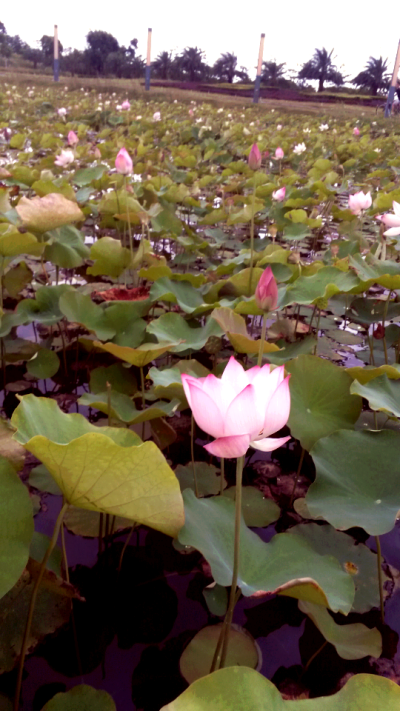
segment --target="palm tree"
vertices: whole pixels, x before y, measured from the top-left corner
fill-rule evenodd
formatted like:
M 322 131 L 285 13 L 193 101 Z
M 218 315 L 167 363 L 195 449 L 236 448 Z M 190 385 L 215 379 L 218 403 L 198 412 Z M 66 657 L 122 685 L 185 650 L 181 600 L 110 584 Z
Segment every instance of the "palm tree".
M 229 83 L 233 83 L 234 78 L 242 72 L 237 72 L 237 56 L 232 53 L 226 52 L 228 53 L 222 53 L 219 59 L 217 59 L 214 65 L 213 70 L 213 74 L 222 81 L 226 81 Z
M 180 57 L 180 65 L 183 71 L 188 77 L 191 82 L 204 78 L 206 67 L 204 60 L 204 52 L 196 47 L 186 47 Z
M 386 73 L 387 71 L 387 58 L 384 62 L 382 56 L 378 59 L 371 56 L 366 64 L 365 69 L 354 78 L 351 83 L 360 88 L 371 92 L 372 95 L 376 95 L 379 91 L 388 89 L 390 79 L 390 75 Z
M 261 81 L 266 84 L 272 87 L 276 87 L 280 85 L 286 81 L 284 77 L 285 72 L 284 68 L 286 65 L 286 63 L 277 64 L 276 61 L 263 61 L 263 67 L 261 77 Z
M 152 67 L 154 72 L 154 76 L 160 79 L 166 80 L 171 78 L 171 73 L 173 64 L 172 53 L 167 51 L 162 51 L 154 61 L 152 64 Z
M 338 86 L 344 83 L 344 79 L 342 75 L 337 69 L 332 60 L 333 48 L 329 55 L 325 48 L 320 49 L 316 49 L 312 58 L 303 65 L 298 75 L 298 79 L 307 79 L 318 80 L 318 92 L 323 91 L 325 82 L 333 83 Z

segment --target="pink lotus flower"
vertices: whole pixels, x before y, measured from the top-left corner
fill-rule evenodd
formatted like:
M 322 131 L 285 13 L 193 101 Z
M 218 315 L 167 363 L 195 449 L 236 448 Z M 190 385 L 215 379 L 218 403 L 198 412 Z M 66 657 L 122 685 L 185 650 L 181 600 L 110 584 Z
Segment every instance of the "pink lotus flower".
M 281 147 L 277 147 L 275 153 L 275 159 L 279 160 L 283 159 L 284 155 L 284 152 L 282 148 Z
M 123 175 L 127 175 L 131 173 L 133 169 L 133 165 L 132 160 L 129 154 L 125 148 L 121 148 L 117 155 L 115 162 L 115 165 L 117 172 Z
M 67 137 L 68 145 L 72 146 L 76 146 L 78 144 L 79 140 L 79 139 L 76 133 L 72 130 L 70 130 Z
M 62 150 L 60 155 L 58 156 L 54 162 L 54 164 L 61 167 L 65 167 L 71 163 L 75 160 L 75 157 L 73 152 L 69 150 Z
M 277 367 L 271 373 L 269 364 L 262 367 L 256 366 L 246 371 L 232 356 L 220 380 L 211 374 L 204 378 L 196 378 L 185 374 L 181 376 L 185 394 L 196 422 L 201 429 L 216 439 L 209 444 L 205 445 L 205 449 L 214 456 L 229 458 L 244 456 L 249 446 L 262 451 L 273 451 L 288 441 L 291 437 L 273 438 L 269 436 L 280 430 L 287 422 L 290 410 L 289 376 L 285 378 L 283 366 Z
M 65 117 L 65 116 L 67 113 L 67 109 L 63 107 L 57 110 L 58 115 L 61 117 Z
M 360 131 L 358 127 L 354 127 L 353 131 L 353 135 L 355 136 L 359 136 L 360 135 Z
M 371 207 L 372 203 L 371 193 L 369 192 L 366 194 L 361 191 L 349 196 L 348 202 L 348 206 L 351 211 L 354 215 L 360 215 L 362 211 L 363 211 Z
M 160 121 L 161 119 L 161 113 L 158 111 L 153 114 L 153 121 Z
M 255 299 L 257 307 L 266 312 L 276 309 L 278 298 L 278 290 L 277 283 L 273 274 L 271 266 L 268 266 L 264 271 L 257 285 L 255 295 Z
M 272 198 L 277 201 L 280 202 L 284 200 L 285 198 L 286 189 L 287 188 L 283 187 L 272 193 Z
M 248 163 L 251 169 L 255 171 L 259 169 L 261 165 L 261 160 L 262 160 L 260 151 L 256 143 L 254 143 L 251 148 L 250 153 L 248 157 Z
M 129 110 L 130 108 L 130 104 L 129 100 L 124 100 L 121 105 L 121 110 Z
M 379 215 L 375 217 L 380 220 L 389 228 L 384 232 L 384 236 L 393 237 L 400 235 L 400 204 L 393 200 L 393 210 L 394 214 Z

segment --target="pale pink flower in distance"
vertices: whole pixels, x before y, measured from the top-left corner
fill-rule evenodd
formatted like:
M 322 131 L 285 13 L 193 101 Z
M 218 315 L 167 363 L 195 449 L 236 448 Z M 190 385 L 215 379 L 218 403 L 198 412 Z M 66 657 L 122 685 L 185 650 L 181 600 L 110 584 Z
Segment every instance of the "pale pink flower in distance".
M 302 154 L 305 150 L 306 152 L 306 146 L 304 142 L 298 144 L 293 148 L 293 152 L 298 155 Z
M 73 162 L 74 162 L 75 158 L 74 154 L 72 151 L 68 150 L 62 150 L 60 155 L 56 157 L 54 164 L 61 167 L 65 167 Z
M 130 108 L 130 104 L 129 100 L 124 100 L 121 105 L 121 110 L 129 110 Z
M 192 117 L 194 116 L 194 112 L 192 108 L 190 108 L 188 112 L 189 116 Z
M 68 145 L 72 146 L 76 146 L 78 144 L 79 140 L 79 139 L 76 133 L 72 130 L 70 130 L 67 138 Z
M 161 119 L 161 113 L 158 111 L 156 111 L 153 115 L 153 121 L 160 121 Z
M 281 147 L 277 147 L 275 151 L 275 159 L 280 160 L 282 160 L 284 156 L 284 152 L 282 148 Z
M 361 191 L 349 196 L 348 201 L 348 206 L 350 210 L 353 214 L 358 216 L 363 211 L 371 207 L 372 203 L 371 193 L 369 192 L 366 194 Z
M 276 310 L 278 299 L 278 290 L 277 283 L 273 274 L 271 266 L 268 266 L 264 271 L 258 282 L 255 293 L 255 300 L 257 307 L 265 312 Z
M 283 187 L 272 193 L 272 198 L 277 201 L 280 202 L 284 200 L 285 198 L 286 189 L 287 188 Z
M 279 123 L 276 127 L 277 130 L 280 131 L 282 130 L 282 125 L 280 124 Z
M 115 160 L 115 167 L 118 173 L 125 175 L 132 173 L 133 167 L 133 163 L 131 158 L 127 150 L 123 147 L 119 151 Z
M 354 127 L 353 131 L 353 135 L 355 136 L 359 136 L 360 135 L 360 131 L 358 127 Z
M 251 148 L 248 158 L 248 163 L 250 168 L 254 171 L 259 169 L 261 165 L 261 160 L 262 160 L 260 151 L 256 143 L 254 143 Z
M 181 376 L 186 397 L 196 422 L 201 429 L 216 439 L 204 447 L 211 454 L 219 457 L 230 458 L 244 456 L 249 446 L 262 451 L 273 451 L 288 441 L 290 437 L 274 438 L 270 436 L 286 425 L 290 410 L 289 376 L 285 378 L 284 366 L 277 367 L 271 372 L 269 364 L 260 367 L 256 366 L 245 371 L 232 355 L 220 379 L 211 374 L 204 378 L 196 378 L 185 374 Z
M 63 108 L 59 108 L 57 112 L 60 117 L 64 117 L 67 113 L 67 109 L 62 107 Z
M 400 204 L 393 200 L 393 210 L 394 214 L 377 215 L 376 218 L 383 222 L 388 229 L 384 232 L 385 236 L 391 237 L 400 236 Z

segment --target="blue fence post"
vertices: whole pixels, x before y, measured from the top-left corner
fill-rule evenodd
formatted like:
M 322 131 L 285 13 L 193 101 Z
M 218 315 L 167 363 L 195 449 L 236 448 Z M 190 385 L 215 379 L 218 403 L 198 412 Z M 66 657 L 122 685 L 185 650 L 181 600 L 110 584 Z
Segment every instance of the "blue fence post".
M 59 55 L 58 32 L 58 26 L 54 24 L 54 53 L 53 74 L 54 82 L 59 82 Z
M 397 81 L 398 74 L 400 67 L 400 41 L 399 43 L 396 56 L 396 58 L 392 78 L 391 85 L 388 94 L 385 109 L 385 116 L 386 118 L 390 117 L 394 98 L 397 85 Z
M 152 29 L 148 27 L 148 32 L 147 53 L 147 57 L 145 73 L 145 89 L 147 92 L 150 88 L 151 65 L 151 47 Z
M 265 34 L 263 32 L 261 35 L 259 53 L 257 69 L 257 73 L 255 82 L 253 98 L 253 103 L 258 103 L 260 94 L 261 78 L 262 68 L 263 54 Z

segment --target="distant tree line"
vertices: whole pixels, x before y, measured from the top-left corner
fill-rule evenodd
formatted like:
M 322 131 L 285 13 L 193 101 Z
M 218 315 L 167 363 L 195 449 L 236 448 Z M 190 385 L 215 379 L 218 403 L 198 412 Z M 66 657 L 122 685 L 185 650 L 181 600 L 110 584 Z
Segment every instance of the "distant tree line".
M 318 81 L 318 92 L 323 91 L 328 84 L 340 87 L 349 82 L 363 91 L 376 95 L 388 89 L 391 79 L 387 71 L 387 59 L 370 57 L 363 71 L 350 80 L 339 71 L 332 58 L 333 50 L 329 53 L 326 49 L 315 49 L 313 56 L 296 72 L 285 69 L 286 64 L 273 61 L 263 61 L 261 80 L 263 85 L 275 88 L 307 88 L 307 81 Z M 127 46 L 122 46 L 114 36 L 107 32 L 98 30 L 88 32 L 86 39 L 86 49 L 82 50 L 66 48 L 59 41 L 60 70 L 75 76 L 93 76 L 125 78 L 140 78 L 144 75 L 145 60 L 137 54 L 138 40 L 133 38 Z M 237 56 L 230 52 L 222 53 L 213 65 L 208 65 L 203 51 L 197 47 L 186 47 L 181 53 L 175 54 L 171 51 L 163 51 L 152 61 L 152 77 L 163 80 L 198 82 L 208 82 L 219 81 L 231 84 L 236 80 L 248 84 L 250 80 L 246 67 L 238 66 Z M 6 61 L 15 54 L 32 63 L 33 68 L 50 67 L 53 62 L 53 36 L 43 35 L 36 48 L 32 48 L 17 35 L 13 36 L 8 35 L 4 24 L 0 22 L 0 56 Z

